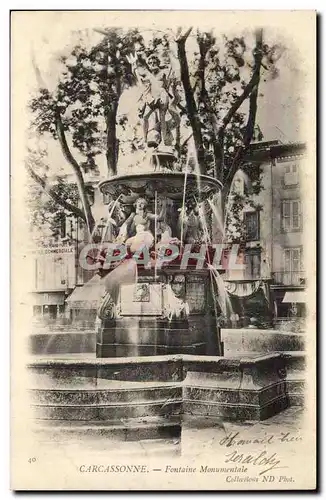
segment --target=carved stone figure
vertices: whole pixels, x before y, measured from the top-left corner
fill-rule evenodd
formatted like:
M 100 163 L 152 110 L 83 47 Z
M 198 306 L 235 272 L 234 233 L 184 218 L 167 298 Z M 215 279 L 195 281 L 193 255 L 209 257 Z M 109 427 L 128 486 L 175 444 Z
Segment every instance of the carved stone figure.
M 181 274 L 172 277 L 170 283 L 167 284 L 165 289 L 164 304 L 164 315 L 170 322 L 174 319 L 186 319 L 189 314 L 189 306 L 185 299 L 185 276 Z
M 158 72 L 150 71 L 147 64 L 140 61 L 136 56 L 130 55 L 128 59 L 132 67 L 133 72 L 141 89 L 141 95 L 139 99 L 139 116 L 143 121 L 143 127 L 144 139 L 148 147 L 155 148 L 160 147 L 160 150 L 173 147 L 175 142 L 175 138 L 172 131 L 181 124 L 177 107 L 179 99 L 174 79 L 171 76 L 171 69 L 168 76 L 163 72 Z
M 183 225 L 183 241 L 187 243 L 202 243 L 204 240 L 204 232 L 198 208 L 194 208 L 188 212 L 184 209 L 180 211 L 179 220 L 178 222 L 180 234 L 181 232 L 181 228 Z
M 133 253 L 135 251 L 143 246 L 150 248 L 154 242 L 154 237 L 150 229 L 150 225 L 152 221 L 163 221 L 165 212 L 165 207 L 164 202 L 159 214 L 154 214 L 147 211 L 147 200 L 140 196 L 135 203 L 135 211 L 131 213 L 121 227 L 118 236 L 117 241 L 126 243 L 130 248 Z M 127 237 L 131 234 L 131 237 Z

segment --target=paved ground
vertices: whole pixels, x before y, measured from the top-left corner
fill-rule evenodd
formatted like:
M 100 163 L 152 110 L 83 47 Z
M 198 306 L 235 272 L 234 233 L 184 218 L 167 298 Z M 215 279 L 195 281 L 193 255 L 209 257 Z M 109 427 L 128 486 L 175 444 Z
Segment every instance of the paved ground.
M 244 440 L 263 439 L 271 435 L 280 436 L 287 433 L 298 435 L 302 427 L 302 408 L 292 407 L 262 422 L 252 423 L 234 423 L 208 418 L 195 419 L 191 417 L 184 422 L 181 439 L 146 440 L 131 442 L 112 441 L 110 438 L 89 436 L 82 440 L 71 438 L 64 441 L 44 442 L 41 445 L 45 453 L 55 454 L 75 457 L 79 454 L 83 455 L 87 454 L 90 461 L 96 458 L 97 462 L 114 458 L 161 457 L 195 457 L 199 453 L 205 455 L 217 454 L 221 452 L 221 441 L 228 436 L 238 433 L 238 437 Z M 251 448 L 250 443 L 247 448 Z
M 207 453 L 214 452 L 220 449 L 220 443 L 226 436 L 238 434 L 239 439 L 251 441 L 251 439 L 262 440 L 268 436 L 272 435 L 279 436 L 283 433 L 299 434 L 302 427 L 302 420 L 303 412 L 302 408 L 296 407 L 292 407 L 264 421 L 253 423 L 240 423 L 224 422 L 216 423 L 215 427 L 209 426 L 209 419 L 206 419 L 207 424 L 205 429 L 205 419 L 203 419 L 203 428 L 196 428 L 191 426 L 191 421 L 188 428 L 183 429 L 182 440 L 182 455 L 190 455 L 196 452 L 196 448 Z

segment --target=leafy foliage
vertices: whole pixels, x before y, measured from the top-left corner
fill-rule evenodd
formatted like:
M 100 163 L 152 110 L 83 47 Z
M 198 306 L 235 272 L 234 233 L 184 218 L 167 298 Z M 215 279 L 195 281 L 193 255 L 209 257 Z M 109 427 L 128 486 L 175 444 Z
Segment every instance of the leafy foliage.
M 65 232 L 66 216 L 71 215 L 68 211 L 64 211 L 52 198 L 45 194 L 41 187 L 34 183 L 28 186 L 27 199 L 27 205 L 29 217 L 29 223 L 33 228 L 33 232 L 35 236 L 35 240 L 41 242 L 44 238 L 44 234 L 54 240 L 60 239 Z M 58 195 L 74 203 L 78 204 L 78 193 L 75 185 L 66 183 L 64 178 L 58 176 L 57 183 L 54 188 Z
M 35 118 L 33 124 L 39 134 L 47 132 L 51 133 L 54 139 L 58 139 L 56 123 L 56 113 L 60 113 L 65 131 L 71 136 L 72 145 L 85 159 L 80 165 L 84 172 L 97 171 L 96 157 L 105 151 L 108 128 L 111 124 L 107 123 L 107 116 L 118 103 L 122 91 L 133 83 L 133 78 L 126 55 L 134 50 L 134 44 L 141 38 L 135 29 L 126 33 L 116 29 L 110 31 L 104 42 L 95 47 L 87 47 L 80 44 L 74 47 L 69 55 L 59 57 L 64 68 L 54 92 L 50 93 L 48 89 L 41 88 L 36 96 L 30 101 L 30 108 Z
M 28 222 L 33 230 L 34 240 L 38 241 L 38 243 L 42 243 L 45 234 L 54 240 L 56 240 L 64 233 L 64 229 L 66 216 L 71 216 L 72 212 L 68 210 L 64 210 L 53 198 L 46 193 L 41 185 L 35 182 L 31 182 L 27 184 L 26 199 Z M 26 163 L 33 166 L 35 173 L 41 177 L 46 182 L 51 184 L 51 188 L 58 196 L 74 206 L 78 206 L 79 198 L 77 187 L 74 183 L 67 183 L 65 176 L 58 174 L 49 178 L 47 177 L 50 170 L 48 163 L 47 151 L 39 146 L 34 149 L 29 149 L 28 156 L 26 159 Z
M 100 155 L 106 155 L 108 174 L 116 173 L 120 144 L 120 152 L 131 113 L 126 112 L 118 117 L 118 108 L 121 97 L 126 90 L 134 88 L 137 83 L 130 61 L 131 54 L 157 79 L 164 83 L 166 89 L 174 100 L 180 119 L 176 148 L 178 153 L 178 164 L 174 168 L 181 169 L 188 162 L 195 145 L 198 159 L 201 152 L 207 174 L 218 176 L 230 187 L 233 176 L 243 159 L 243 155 L 254 136 L 259 80 L 278 77 L 277 62 L 284 48 L 277 45 L 270 46 L 261 39 L 254 41 L 251 35 L 247 34 L 231 37 L 223 36 L 219 39 L 211 31 L 182 34 L 180 29 L 177 33 L 154 31 L 145 34 L 135 30 L 109 29 L 102 31 L 103 39 L 97 46 L 89 46 L 83 39 L 83 33 L 80 33 L 80 40 L 67 55 L 60 55 L 62 70 L 55 89 L 51 91 L 41 85 L 37 95 L 31 99 L 30 106 L 33 116 L 32 126 L 39 135 L 50 134 L 56 140 L 63 140 L 58 135 L 58 116 L 61 121 L 63 133 L 67 134 L 68 142 L 81 160 L 73 163 L 74 170 L 79 169 L 81 177 L 79 192 L 83 189 L 83 174 L 90 172 L 98 173 L 99 169 L 97 160 Z M 251 188 L 240 199 L 233 195 L 232 209 L 235 215 L 260 189 L 259 172 L 250 167 Z M 126 133 L 125 140 L 130 141 L 132 152 L 144 148 L 143 141 L 134 126 L 135 138 Z M 67 192 L 64 180 L 58 180 L 57 189 L 60 196 L 71 198 L 76 203 L 78 195 Z M 182 67 L 188 71 L 189 86 L 182 72 Z M 122 128 L 122 137 L 117 135 L 117 127 Z M 182 51 L 188 39 L 189 47 Z M 198 152 L 198 143 L 203 150 Z M 245 97 L 241 100 L 241 95 L 246 93 Z

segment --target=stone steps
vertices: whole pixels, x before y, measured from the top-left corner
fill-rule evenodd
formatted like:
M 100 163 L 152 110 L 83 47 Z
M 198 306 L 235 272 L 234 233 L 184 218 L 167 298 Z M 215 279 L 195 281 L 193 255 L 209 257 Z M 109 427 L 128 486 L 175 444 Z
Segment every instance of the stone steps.
M 116 404 L 98 405 L 44 405 L 30 405 L 36 419 L 37 418 L 61 420 L 84 420 L 88 421 L 101 420 L 120 418 L 136 418 L 149 416 L 154 416 L 173 415 L 181 413 L 182 400 L 181 400 L 169 401 L 164 400 L 152 402 L 132 402 Z
M 160 368 L 149 359 L 144 362 L 137 362 L 118 360 L 112 363 L 95 360 L 40 360 L 30 364 L 31 377 L 29 390 L 32 414 L 44 434 L 44 427 L 50 426 L 55 435 L 95 435 L 104 435 L 109 438 L 130 439 L 150 439 L 174 437 L 179 436 L 181 431 L 180 418 L 182 407 L 182 388 L 180 382 L 168 379 L 180 378 L 180 374 L 175 377 L 175 365 L 172 372 L 171 359 L 163 360 Z
M 263 420 L 272 415 L 276 411 L 280 411 L 288 406 L 288 401 L 286 395 L 286 383 L 284 379 L 278 372 L 278 367 L 277 358 L 275 358 L 275 365 L 271 364 L 273 357 L 266 356 L 246 360 L 247 367 L 240 367 L 244 360 L 230 360 L 229 370 L 225 368 L 218 372 L 198 371 L 188 371 L 183 388 L 183 414 L 202 416 L 221 417 L 228 420 Z M 268 377 L 264 372 L 269 363 Z
M 287 408 L 288 406 L 288 402 L 284 395 L 274 397 L 265 404 L 251 404 L 247 402 L 244 404 L 215 401 L 211 401 L 209 392 L 206 398 L 201 400 L 185 399 L 183 402 L 183 410 L 185 414 L 195 416 L 219 417 L 225 420 L 241 421 L 246 422 L 264 420 Z
M 67 389 L 52 389 L 48 388 L 38 389 L 31 389 L 29 392 L 30 399 L 33 404 L 59 406 L 63 404 L 67 406 L 83 405 L 92 406 L 116 404 L 115 405 L 133 402 L 141 403 L 145 404 L 154 401 L 181 400 L 182 396 L 182 387 L 179 385 L 164 385 L 144 387 L 136 387 L 128 383 L 119 382 L 119 387 L 108 389 L 85 389 L 81 390 Z
M 298 370 L 292 371 L 287 374 L 286 387 L 287 392 L 290 406 L 304 406 L 305 391 L 306 383 L 304 372 Z
M 90 422 L 77 420 L 54 420 L 38 419 L 34 424 L 34 432 L 42 441 L 49 440 L 62 441 L 74 439 L 78 441 L 81 439 L 88 439 L 92 440 L 95 437 L 105 438 L 114 442 L 151 440 L 155 440 L 161 444 L 166 443 L 176 445 L 181 433 L 180 416 L 171 416 L 170 418 L 158 417 L 134 418 L 105 421 L 94 421 Z
M 194 419 L 208 418 L 213 420 L 260 421 L 284 410 L 289 404 L 303 405 L 304 353 L 292 351 L 288 353 L 229 358 L 185 355 L 174 356 L 98 359 L 42 359 L 31 361 L 29 368 L 31 376 L 29 383 L 32 407 L 40 435 L 50 432 L 57 439 L 75 436 L 105 436 L 109 439 L 135 440 L 148 439 L 168 439 L 180 436 L 184 420 L 188 414 Z
M 90 421 L 120 418 L 138 418 L 148 416 L 157 416 L 177 414 L 181 413 L 182 399 L 182 388 L 180 383 L 156 382 L 152 381 L 148 382 L 116 381 L 117 380 L 97 379 L 95 388 L 89 385 L 76 389 L 73 385 L 61 388 L 37 387 L 29 390 L 31 405 L 35 418 L 62 420 L 83 420 Z

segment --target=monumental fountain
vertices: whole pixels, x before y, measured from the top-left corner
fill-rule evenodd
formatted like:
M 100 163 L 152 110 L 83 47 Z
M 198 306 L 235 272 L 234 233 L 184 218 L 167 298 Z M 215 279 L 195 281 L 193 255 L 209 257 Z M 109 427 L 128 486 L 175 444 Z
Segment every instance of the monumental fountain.
M 214 178 L 200 173 L 198 168 L 191 172 L 187 161 L 183 166 L 176 156 L 175 137 L 179 116 L 175 109 L 177 96 L 170 93 L 170 89 L 138 62 L 136 58 L 131 58 L 132 68 L 137 79 L 140 96 L 139 111 L 142 140 L 138 141 L 139 149 L 143 153 L 141 165 L 133 165 L 133 153 L 128 158 L 132 173 L 120 175 L 122 168 L 118 162 L 118 175 L 101 182 L 99 187 L 111 209 L 107 224 L 113 224 L 115 236 L 113 243 L 122 244 L 123 259 L 118 257 L 118 266 L 112 269 L 101 270 L 106 292 L 99 310 L 101 325 L 97 333 L 97 357 L 157 355 L 162 354 L 195 354 L 222 355 L 222 348 L 217 321 L 219 308 L 217 299 L 218 293 L 212 272 L 208 267 L 214 251 L 210 244 L 209 230 L 203 206 L 206 201 L 220 191 L 221 183 Z M 205 266 L 198 264 L 198 256 L 205 259 Z M 147 262 L 141 265 L 140 254 Z M 107 258 L 104 250 L 101 257 Z
M 223 311 L 223 281 L 214 266 L 214 245 L 211 240 L 210 223 L 206 209 L 223 186 L 218 180 L 199 171 L 195 156 L 192 169 L 188 158 L 183 165 L 178 161 L 174 144 L 176 120 L 173 98 L 166 89 L 155 82 L 134 62 L 134 69 L 140 86 L 146 86 L 146 97 L 142 104 L 142 140 L 141 155 L 122 156 L 117 175 L 101 182 L 99 188 L 108 207 L 107 225 L 110 229 L 111 241 L 104 241 L 86 256 L 99 269 L 95 282 L 99 290 L 96 329 L 96 357 L 34 360 L 28 367 L 34 376 L 32 391 L 36 416 L 43 430 L 51 422 L 50 431 L 93 433 L 135 439 L 180 435 L 185 414 L 195 419 L 203 416 L 241 420 L 261 420 L 287 407 L 289 401 L 286 366 L 297 362 L 279 353 L 224 356 L 218 320 Z M 127 172 L 121 167 L 123 160 L 128 162 Z M 85 284 L 85 301 L 89 289 Z
M 222 350 L 216 316 L 220 310 L 216 299 L 218 292 L 211 270 L 207 265 L 214 252 L 207 240 L 203 239 L 205 223 L 198 215 L 193 214 L 199 204 L 220 189 L 220 183 L 214 179 L 204 175 L 182 172 L 173 172 L 166 165 L 166 157 L 170 163 L 172 158 L 156 148 L 151 155 L 159 161 L 159 166 L 152 169 L 153 161 L 148 166 L 148 172 L 140 174 L 117 176 L 101 183 L 100 188 L 106 197 L 120 197 L 119 205 L 123 205 L 126 219 L 121 226 L 116 240 L 125 244 L 126 250 L 122 247 L 125 258 L 120 258 L 118 249 L 118 265 L 112 270 L 102 270 L 106 292 L 98 312 L 102 323 L 98 331 L 97 346 L 97 357 L 127 356 L 167 354 L 197 354 L 222 355 Z M 187 231 L 184 222 L 185 217 L 194 219 L 191 231 Z M 198 265 L 198 257 L 206 259 L 205 265 Z

